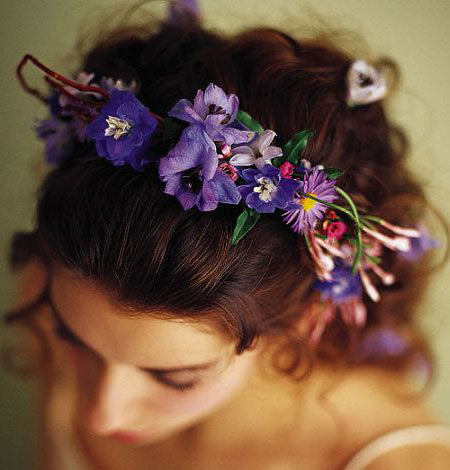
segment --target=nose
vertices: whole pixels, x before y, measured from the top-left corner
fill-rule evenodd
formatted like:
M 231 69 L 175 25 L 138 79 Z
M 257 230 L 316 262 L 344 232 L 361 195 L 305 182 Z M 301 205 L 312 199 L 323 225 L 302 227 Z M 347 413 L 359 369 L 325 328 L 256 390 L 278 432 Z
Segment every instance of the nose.
M 99 435 L 106 435 L 121 430 L 132 430 L 137 425 L 136 421 L 140 400 L 142 396 L 142 385 L 136 372 L 129 366 L 121 364 L 104 364 L 99 374 L 88 409 L 87 423 L 90 430 Z

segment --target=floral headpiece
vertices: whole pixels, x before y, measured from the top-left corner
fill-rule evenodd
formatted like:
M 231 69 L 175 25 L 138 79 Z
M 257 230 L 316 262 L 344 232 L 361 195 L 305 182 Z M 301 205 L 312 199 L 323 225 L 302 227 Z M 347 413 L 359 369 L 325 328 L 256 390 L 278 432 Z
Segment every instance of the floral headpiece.
M 134 94 L 135 84 L 103 78 L 96 84 L 94 75 L 81 72 L 76 80 L 71 80 L 52 71 L 30 55 L 26 55 L 18 66 L 19 79 L 26 90 L 42 99 L 50 107 L 51 117 L 39 122 L 36 128 L 39 137 L 45 141 L 47 162 L 56 164 L 68 157 L 75 142 L 94 142 L 98 156 L 110 161 L 115 166 L 130 165 L 135 171 L 142 171 L 151 166 L 155 167 L 165 187 L 164 192 L 177 198 L 185 211 L 195 207 L 202 211 L 213 211 L 221 204 L 242 204 L 243 210 L 237 219 L 232 241 L 235 246 L 255 225 L 263 214 L 279 212 L 282 220 L 303 238 L 314 263 L 317 279 L 314 285 L 317 301 L 310 313 L 309 336 L 313 343 L 317 343 L 327 325 L 339 314 L 347 324 L 362 328 L 366 321 L 366 309 L 363 299 L 363 291 L 376 303 L 381 298 L 373 280 L 373 274 L 385 285 L 393 285 L 395 277 L 381 267 L 382 256 L 385 249 L 399 252 L 409 259 L 415 259 L 425 250 L 436 245 L 424 228 L 406 228 L 393 225 L 380 218 L 361 213 L 352 199 L 337 183 L 343 172 L 339 169 L 313 165 L 303 158 L 303 153 L 314 132 L 309 130 L 300 131 L 281 147 L 271 145 L 277 133 L 265 128 L 247 113 L 239 108 L 239 99 L 211 82 L 205 90 L 199 90 L 193 100 L 181 99 L 169 110 L 167 117 L 161 117 L 144 106 Z M 51 96 L 45 96 L 25 82 L 22 71 L 28 60 L 45 72 L 45 78 L 52 88 Z

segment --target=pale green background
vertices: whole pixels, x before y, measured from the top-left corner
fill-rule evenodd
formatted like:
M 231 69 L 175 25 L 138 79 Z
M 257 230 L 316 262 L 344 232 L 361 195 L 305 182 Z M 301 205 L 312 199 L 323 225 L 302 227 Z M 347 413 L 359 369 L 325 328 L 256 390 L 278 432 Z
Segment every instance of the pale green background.
M 394 118 L 408 130 L 413 146 L 411 168 L 422 178 L 431 201 L 450 219 L 449 194 L 450 161 L 448 157 L 448 142 L 450 131 L 449 104 L 450 41 L 448 33 L 450 25 L 450 2 L 446 0 L 309 0 L 232 0 L 222 1 L 202 0 L 208 25 L 230 32 L 244 25 L 271 24 L 304 34 L 322 27 L 320 16 L 329 27 L 344 28 L 363 34 L 370 48 L 349 37 L 350 48 L 368 58 L 389 55 L 398 62 L 403 72 L 403 79 L 396 97 L 389 102 Z M 1 226 L 0 237 L 1 269 L 0 273 L 1 287 L 0 305 L 3 309 L 10 305 L 14 289 L 5 259 L 6 247 L 13 231 L 31 228 L 37 176 L 36 169 L 42 147 L 31 131 L 32 117 L 45 117 L 46 111 L 36 100 L 22 91 L 14 77 L 14 70 L 23 53 L 30 52 L 55 69 L 67 74 L 72 68 L 64 60 L 80 30 L 80 25 L 92 20 L 92 11 L 111 11 L 113 6 L 125 3 L 111 0 L 33 0 L 9 2 L 2 0 L 0 18 L 2 24 L 1 97 L 0 127 L 2 148 L 0 169 L 1 181 Z M 34 430 L 30 385 L 0 373 L 1 406 L 0 413 L 0 468 L 17 469 L 32 468 L 31 457 Z M 437 379 L 429 400 L 442 418 L 450 424 L 450 326 L 449 313 L 450 291 L 449 286 L 450 270 L 448 266 L 436 278 L 422 310 L 423 316 L 439 358 Z M 1 326 L 0 330 L 2 345 L 13 343 L 14 334 Z M 156 1 L 152 8 L 159 12 L 165 8 L 165 2 Z

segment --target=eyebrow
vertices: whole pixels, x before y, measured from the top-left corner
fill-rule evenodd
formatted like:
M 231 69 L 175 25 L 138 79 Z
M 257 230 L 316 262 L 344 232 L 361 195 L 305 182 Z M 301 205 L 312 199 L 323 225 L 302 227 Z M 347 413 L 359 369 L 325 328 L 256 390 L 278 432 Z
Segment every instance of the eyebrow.
M 101 357 L 104 357 L 75 334 L 63 319 L 52 298 L 50 292 L 48 292 L 47 298 L 52 315 L 56 321 L 68 334 L 73 340 L 73 342 L 95 354 Z M 138 367 L 139 370 L 153 374 L 165 374 L 181 372 L 197 371 L 209 369 L 219 362 L 216 360 L 205 363 L 193 365 L 169 368 L 154 368 Z

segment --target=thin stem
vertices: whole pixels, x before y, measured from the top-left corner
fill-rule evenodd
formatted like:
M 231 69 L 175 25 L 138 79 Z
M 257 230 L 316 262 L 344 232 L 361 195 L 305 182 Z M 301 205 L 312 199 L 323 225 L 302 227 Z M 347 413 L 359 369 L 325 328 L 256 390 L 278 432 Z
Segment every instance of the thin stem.
M 345 191 L 338 187 L 336 187 L 337 192 L 347 201 L 351 209 L 354 216 L 354 219 L 356 226 L 357 251 L 353 262 L 352 269 L 352 273 L 356 273 L 358 266 L 362 253 L 362 245 L 361 228 L 361 224 L 358 211 L 353 201 L 349 195 Z
M 303 196 L 325 205 L 329 207 L 337 210 L 344 213 L 351 219 L 356 222 L 356 220 L 352 212 L 343 207 L 323 200 L 301 191 L 296 191 Z

